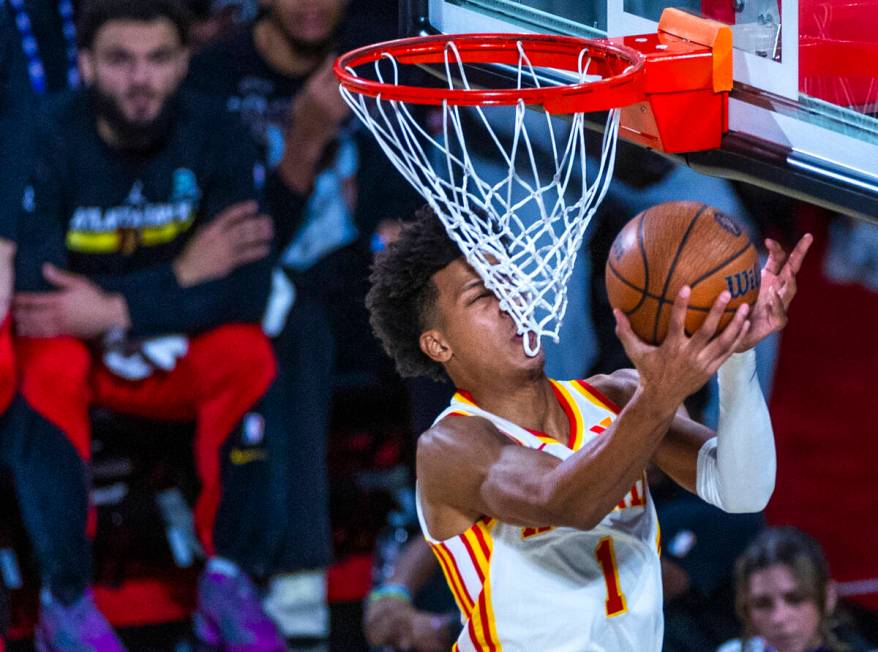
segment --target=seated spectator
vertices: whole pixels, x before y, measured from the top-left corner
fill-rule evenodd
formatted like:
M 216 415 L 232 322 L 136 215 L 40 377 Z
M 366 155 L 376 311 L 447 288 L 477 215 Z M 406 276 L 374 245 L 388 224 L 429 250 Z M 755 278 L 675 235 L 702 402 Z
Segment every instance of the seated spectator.
M 736 562 L 736 604 L 738 615 L 743 624 L 744 634 L 740 640 L 731 641 L 720 647 L 719 652 L 832 652 L 852 649 L 840 641 L 834 629 L 833 617 L 836 604 L 836 594 L 826 561 L 818 543 L 809 536 L 791 527 L 767 529 L 758 536 Z
M 202 642 L 237 651 L 283 650 L 283 642 L 262 608 L 250 576 L 256 573 L 249 551 L 272 533 L 271 470 L 264 419 L 253 409 L 275 376 L 274 355 L 259 325 L 270 277 L 271 220 L 258 212 L 255 187 L 256 155 L 240 126 L 221 109 L 178 89 L 187 71 L 187 15 L 174 0 L 94 0 L 83 7 L 79 22 L 80 62 L 86 88 L 51 104 L 42 123 L 44 131 L 18 230 L 14 312 L 20 385 L 4 431 L 21 510 L 44 579 L 35 641 L 40 650 L 122 650 L 122 645 L 91 598 L 88 487 L 90 447 L 89 407 L 96 405 L 146 418 L 196 421 L 195 457 L 203 490 L 196 506 L 196 528 L 211 557 L 199 583 L 196 631 Z
M 356 9 L 345 0 L 273 0 L 263 2 L 263 14 L 251 25 L 207 47 L 193 59 L 189 79 L 191 87 L 220 98 L 246 126 L 259 148 L 268 172 L 265 189 L 266 203 L 276 223 L 278 244 L 285 250 L 273 279 L 274 289 L 264 325 L 272 336 L 280 377 L 265 399 L 268 426 L 290 428 L 287 456 L 289 489 L 285 546 L 276 557 L 267 608 L 290 638 L 322 638 L 328 631 L 325 582 L 318 582 L 332 558 L 326 463 L 326 445 L 332 387 L 371 384 L 388 365 L 370 333 L 364 302 L 373 250 L 392 238 L 397 227 L 393 218 L 411 214 L 421 201 L 395 171 L 371 135 L 352 121 L 331 69 L 336 54 L 350 47 L 345 38 L 352 33 L 349 10 Z M 378 17 L 370 12 L 370 30 L 375 29 Z M 312 616 L 306 621 L 299 616 L 306 607 Z M 372 31 L 362 30 L 355 35 L 361 39 Z

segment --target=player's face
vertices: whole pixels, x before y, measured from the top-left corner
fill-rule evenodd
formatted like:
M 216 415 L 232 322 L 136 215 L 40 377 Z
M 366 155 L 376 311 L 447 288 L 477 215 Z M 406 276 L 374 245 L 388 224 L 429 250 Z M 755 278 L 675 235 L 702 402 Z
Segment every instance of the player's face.
M 186 74 L 189 54 L 182 44 L 175 26 L 169 19 L 160 18 L 152 21 L 118 20 L 108 22 L 98 30 L 91 49 L 83 51 L 80 56 L 80 64 L 85 80 L 103 99 L 111 104 L 119 118 L 133 127 L 145 127 L 157 119 L 168 100 L 177 90 Z
M 435 274 L 433 280 L 438 292 L 434 313 L 435 327 L 422 336 L 422 349 L 431 343 L 444 345 L 436 359 L 444 364 L 448 372 L 459 386 L 467 387 L 463 383 L 473 384 L 492 375 L 501 376 L 522 371 L 529 373 L 542 373 L 543 352 L 532 358 L 525 355 L 521 336 L 517 335 L 515 324 L 510 316 L 500 309 L 497 297 L 487 289 L 479 276 L 461 257 Z M 434 336 L 436 341 L 425 341 L 425 336 Z
M 270 0 L 269 5 L 272 18 L 278 25 L 289 40 L 298 46 L 308 48 L 321 47 L 331 39 L 342 17 L 347 4 L 347 0 Z
M 814 600 L 805 594 L 790 569 L 785 564 L 776 564 L 753 574 L 750 579 L 748 600 L 751 623 L 756 634 L 762 636 L 770 646 L 780 652 L 805 652 L 812 649 L 822 642 L 819 628 L 821 616 L 817 605 Z

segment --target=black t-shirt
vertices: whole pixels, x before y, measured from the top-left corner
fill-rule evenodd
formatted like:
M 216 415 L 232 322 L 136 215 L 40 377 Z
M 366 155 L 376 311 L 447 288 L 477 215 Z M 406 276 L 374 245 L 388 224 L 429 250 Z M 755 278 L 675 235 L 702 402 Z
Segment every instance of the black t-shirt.
M 288 125 L 292 99 L 304 85 L 305 78 L 284 75 L 269 66 L 261 57 L 254 42 L 252 29 L 244 29 L 223 40 L 209 46 L 191 61 L 188 83 L 195 90 L 221 98 L 229 111 L 240 116 L 260 149 L 266 162 L 276 164 L 280 153 L 276 149 L 283 146 L 283 135 Z
M 370 370 L 383 364 L 385 359 L 372 338 L 363 336 L 370 330 L 364 302 L 372 256 L 370 248 L 377 224 L 383 219 L 408 219 L 423 201 L 394 168 L 370 133 L 353 118 L 341 128 L 339 137 L 326 148 L 313 194 L 306 198 L 290 190 L 275 172 L 269 173 L 265 190 L 266 204 L 274 217 L 279 246 L 292 242 L 282 259 L 299 292 L 312 296 L 326 308 L 335 340 L 337 372 Z M 260 149 L 268 170 L 274 170 L 288 145 L 295 150 L 296 144 L 286 142 L 293 98 L 302 90 L 308 78 L 288 76 L 270 67 L 257 50 L 251 27 L 209 47 L 192 60 L 188 86 L 221 98 L 226 107 L 241 118 Z M 340 206 L 339 198 L 357 198 L 345 207 Z M 307 252 L 297 262 L 290 251 Z M 338 39 L 347 44 L 344 28 Z M 325 218 L 334 215 L 344 217 L 333 221 Z M 304 257 L 306 265 L 297 265 Z
M 256 198 L 255 178 L 259 169 L 255 149 L 236 121 L 210 99 L 184 92 L 173 100 L 173 117 L 165 137 L 148 155 L 129 153 L 109 147 L 99 136 L 87 93 L 83 91 L 61 98 L 46 107 L 36 165 L 21 203 L 24 209 L 19 226 L 17 265 L 17 289 L 35 291 L 50 289 L 42 279 L 41 266 L 45 260 L 90 277 L 107 290 L 122 293 L 127 299 L 135 336 L 175 332 L 192 333 L 230 322 L 255 322 L 260 319 L 269 286 L 270 260 L 243 266 L 225 278 L 184 289 L 177 284 L 171 265 L 198 226 L 207 222 L 233 203 Z
M 208 47 L 192 60 L 187 84 L 195 90 L 222 98 L 228 110 L 240 116 L 258 145 L 269 171 L 278 164 L 283 154 L 286 134 L 290 124 L 292 100 L 305 84 L 307 77 L 294 77 L 283 74 L 268 65 L 257 50 L 252 28 L 248 28 Z M 353 217 L 363 243 L 367 246 L 378 223 L 384 219 L 408 219 L 423 201 L 394 168 L 369 132 L 352 118 L 341 130 L 357 149 L 356 188 L 357 201 L 353 211 Z M 300 197 L 286 188 L 276 175 L 270 175 L 265 195 L 269 208 L 284 212 L 275 216 L 282 236 L 291 235 L 301 222 L 301 212 L 307 198 Z M 342 30 L 340 38 L 344 43 L 350 43 L 349 28 Z M 329 145 L 330 152 L 340 146 L 337 142 Z M 294 211 L 288 206 L 297 201 Z M 327 162 L 332 155 L 323 157 Z

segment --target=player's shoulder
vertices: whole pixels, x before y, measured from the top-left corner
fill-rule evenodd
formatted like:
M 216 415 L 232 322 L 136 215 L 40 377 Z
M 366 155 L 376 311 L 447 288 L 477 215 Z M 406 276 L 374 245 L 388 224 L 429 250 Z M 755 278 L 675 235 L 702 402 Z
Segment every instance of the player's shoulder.
M 452 413 L 442 418 L 419 437 L 417 444 L 417 453 L 418 463 L 441 464 L 450 463 L 454 460 L 467 459 L 487 454 L 491 450 L 506 443 L 496 426 L 488 419 L 478 416 L 459 415 Z
M 624 407 L 634 394 L 639 382 L 639 375 L 635 368 L 623 368 L 607 374 L 599 374 L 586 379 L 585 383 L 595 389 L 608 398 L 619 407 Z

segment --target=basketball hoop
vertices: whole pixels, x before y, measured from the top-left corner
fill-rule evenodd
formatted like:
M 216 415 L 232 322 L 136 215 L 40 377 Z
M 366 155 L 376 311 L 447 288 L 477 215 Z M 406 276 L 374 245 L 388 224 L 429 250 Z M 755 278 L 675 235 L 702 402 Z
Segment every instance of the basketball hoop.
M 705 21 L 675 11 L 674 26 L 698 24 L 681 36 L 661 27 L 658 34 L 621 39 L 592 40 L 561 36 L 513 34 L 476 34 L 424 36 L 368 46 L 340 56 L 334 68 L 344 98 L 406 180 L 422 194 L 470 263 L 514 320 L 528 356 L 537 355 L 544 335 L 556 340 L 567 306 L 566 287 L 587 227 L 610 184 L 620 126 L 626 137 L 664 151 L 686 151 L 716 147 L 727 123 L 724 107 L 728 88 L 716 88 L 716 41 L 727 41 L 727 87 L 731 79 L 730 30 L 713 23 L 705 45 Z M 586 112 L 607 111 L 598 162 L 589 161 L 586 150 Z M 476 68 L 488 64 L 506 66 L 513 81 L 509 88 L 478 87 L 470 81 Z M 442 70 L 443 86 L 430 87 L 400 82 L 409 66 L 434 66 Z M 480 165 L 473 148 L 487 143 L 506 171 L 500 179 L 490 179 L 476 170 Z M 706 98 L 695 99 L 698 114 L 680 125 L 679 113 L 692 105 L 692 93 L 704 94 L 717 97 L 721 111 L 705 117 Z M 433 105 L 442 114 L 434 127 L 420 124 L 413 105 Z M 543 116 L 526 118 L 526 107 L 542 108 Z M 566 131 L 551 117 L 567 113 Z M 499 116 L 509 124 L 498 127 L 497 107 L 510 107 Z

